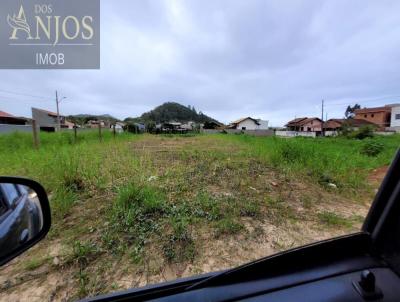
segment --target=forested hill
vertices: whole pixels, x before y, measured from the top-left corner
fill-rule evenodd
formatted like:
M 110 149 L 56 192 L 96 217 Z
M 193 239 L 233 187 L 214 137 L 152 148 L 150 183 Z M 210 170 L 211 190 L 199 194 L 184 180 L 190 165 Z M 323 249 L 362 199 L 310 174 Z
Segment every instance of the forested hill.
M 170 121 L 185 122 L 192 121 L 200 123 L 209 122 L 219 122 L 214 119 L 202 113 L 201 111 L 197 112 L 195 108 L 190 106 L 184 106 L 178 103 L 172 102 L 168 102 L 159 106 L 148 112 L 144 113 L 138 118 L 128 118 L 124 121 L 134 120 L 138 121 L 147 122 L 152 121 L 157 123 Z

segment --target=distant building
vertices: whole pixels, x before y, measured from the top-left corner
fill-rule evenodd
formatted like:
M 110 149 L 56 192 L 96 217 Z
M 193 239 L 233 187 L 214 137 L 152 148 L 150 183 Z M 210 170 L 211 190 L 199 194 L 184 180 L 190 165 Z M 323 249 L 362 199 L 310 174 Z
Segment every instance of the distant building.
M 44 131 L 53 132 L 57 130 L 58 126 L 57 113 L 41 109 L 36 108 L 32 108 L 32 119 L 36 121 L 37 126 L 42 130 Z M 72 129 L 73 127 L 73 123 L 67 122 L 65 116 L 60 115 L 60 124 L 61 128 Z
M 309 118 L 307 117 L 301 117 L 290 121 L 285 125 L 289 131 L 308 132 L 315 132 L 318 134 L 322 132 L 322 120 L 316 117 Z
M 392 106 L 391 117 L 390 126 L 390 130 L 393 130 L 397 132 L 400 132 L 400 104 L 398 104 Z
M 6 112 L 2 111 L 0 111 L 0 124 L 17 125 L 24 125 L 28 124 L 28 119 L 21 117 L 17 117 L 10 114 Z
M 100 127 L 103 128 L 107 127 L 107 125 L 105 121 L 101 120 L 89 120 L 86 124 L 86 128 L 98 128 L 100 124 Z
M 392 107 L 388 105 L 388 106 L 370 108 L 358 109 L 355 110 L 355 114 L 354 118 L 357 119 L 361 119 L 366 120 L 377 125 L 379 130 L 385 130 L 385 128 L 390 126 L 391 119 L 391 115 Z
M 195 126 L 195 122 L 191 121 L 181 124 L 181 128 L 184 129 L 188 130 L 189 131 L 193 130 Z
M 263 120 L 259 119 L 255 119 L 250 117 L 247 117 L 231 122 L 228 126 L 229 129 L 250 130 L 267 130 L 268 128 L 268 121 Z
M 325 135 L 337 135 L 339 131 L 340 131 L 344 128 L 347 127 L 352 130 L 357 130 L 361 127 L 367 126 L 371 126 L 375 128 L 377 127 L 377 125 L 373 123 L 366 120 L 361 119 L 357 119 L 351 118 L 353 119 L 329 119 L 328 121 L 324 122 L 324 127 Z
M 120 133 L 124 132 L 124 128 L 126 125 L 125 123 L 121 122 L 115 122 L 115 124 L 111 124 L 110 127 L 110 128 L 113 132 L 113 130 L 115 126 L 115 131 L 116 133 Z
M 220 123 L 213 121 L 208 121 L 204 122 L 204 123 L 201 128 L 204 129 L 209 130 L 213 130 L 222 128 L 224 125 Z
M 146 131 L 146 127 L 144 123 L 133 123 L 135 124 L 137 128 L 140 133 L 144 133 Z

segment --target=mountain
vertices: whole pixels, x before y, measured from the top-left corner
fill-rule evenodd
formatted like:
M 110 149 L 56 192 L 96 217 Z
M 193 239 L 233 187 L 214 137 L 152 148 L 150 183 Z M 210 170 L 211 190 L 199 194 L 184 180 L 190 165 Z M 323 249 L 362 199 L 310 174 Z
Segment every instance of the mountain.
M 108 121 L 112 123 L 113 123 L 120 120 L 108 114 L 101 115 L 83 114 L 79 114 L 75 115 L 70 115 L 66 117 L 68 121 L 75 123 L 79 125 L 83 125 L 87 123 L 87 121 L 92 120 L 99 120 Z
M 158 123 L 171 121 L 184 122 L 192 121 L 200 123 L 209 122 L 219 122 L 212 118 L 202 113 L 200 110 L 198 113 L 194 107 L 188 106 L 187 107 L 175 102 L 167 102 L 150 111 L 142 114 L 139 118 L 128 118 L 124 121 L 145 122 L 150 122 L 150 121 Z

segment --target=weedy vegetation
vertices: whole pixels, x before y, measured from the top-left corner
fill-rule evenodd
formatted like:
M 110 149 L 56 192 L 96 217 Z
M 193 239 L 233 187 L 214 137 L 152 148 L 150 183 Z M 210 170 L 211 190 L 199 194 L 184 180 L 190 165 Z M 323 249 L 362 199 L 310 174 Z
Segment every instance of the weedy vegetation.
M 301 138 L 253 137 L 245 135 L 139 135 L 128 133 L 117 135 L 104 131 L 100 142 L 97 131 L 79 132 L 77 141 L 69 132 L 40 134 L 41 145 L 38 150 L 32 148 L 32 137 L 28 134 L 17 133 L 0 136 L 1 175 L 19 175 L 32 178 L 43 184 L 50 197 L 53 219 L 52 229 L 48 237 L 36 247 L 20 258 L 15 266 L 3 274 L 23 274 L 22 268 L 31 271 L 45 268 L 52 278 L 61 271 L 63 278 L 57 286 L 56 295 L 63 293 L 73 299 L 133 286 L 137 286 L 237 265 L 264 255 L 308 242 L 357 230 L 360 226 L 374 194 L 374 189 L 367 180 L 374 169 L 389 165 L 400 143 L 400 136 L 380 137 L 376 136 L 363 140 L 340 137 L 332 138 Z M 31 281 L 19 278 L 14 288 Z M 62 280 L 74 279 L 73 285 Z M 128 278 L 130 283 L 120 283 Z

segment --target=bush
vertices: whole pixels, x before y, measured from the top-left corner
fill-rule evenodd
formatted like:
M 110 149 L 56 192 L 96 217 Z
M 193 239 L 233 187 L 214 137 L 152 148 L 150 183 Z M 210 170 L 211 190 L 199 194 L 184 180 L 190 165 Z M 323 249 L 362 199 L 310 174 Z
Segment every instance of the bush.
M 283 160 L 286 162 L 292 163 L 298 161 L 303 155 L 302 156 L 302 151 L 299 147 L 298 149 L 298 145 L 289 143 L 284 143 L 286 144 L 281 145 L 280 150 L 280 154 Z
M 354 131 L 351 135 L 352 138 L 359 139 L 361 140 L 367 138 L 372 138 L 374 135 L 374 128 L 375 127 L 367 125 L 369 126 L 364 126 L 360 127 L 357 131 Z
M 361 149 L 361 154 L 362 154 L 373 157 L 376 156 L 382 152 L 384 148 L 384 146 L 382 143 L 372 140 L 370 140 L 363 145 Z

